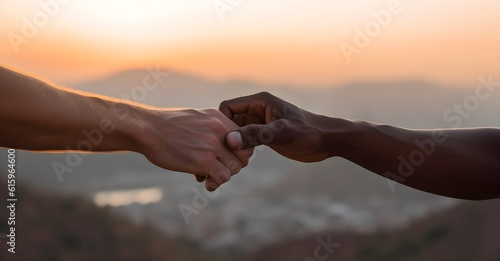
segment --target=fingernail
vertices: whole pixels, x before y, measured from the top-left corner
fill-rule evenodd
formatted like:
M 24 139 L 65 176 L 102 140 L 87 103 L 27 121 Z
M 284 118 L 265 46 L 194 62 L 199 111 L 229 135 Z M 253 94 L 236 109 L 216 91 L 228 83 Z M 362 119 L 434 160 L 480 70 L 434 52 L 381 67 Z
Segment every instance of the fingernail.
M 237 131 L 232 131 L 234 132 L 230 132 L 227 136 L 227 141 L 228 143 L 231 148 L 239 148 L 242 144 L 242 137 L 241 133 Z

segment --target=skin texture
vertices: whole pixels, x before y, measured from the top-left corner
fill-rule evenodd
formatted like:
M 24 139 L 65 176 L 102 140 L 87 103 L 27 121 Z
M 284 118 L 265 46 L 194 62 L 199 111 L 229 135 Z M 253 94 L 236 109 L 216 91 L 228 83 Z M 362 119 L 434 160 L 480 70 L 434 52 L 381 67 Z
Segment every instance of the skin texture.
M 337 156 L 351 161 L 370 171 L 390 179 L 389 184 L 396 182 L 421 190 L 436 194 L 463 199 L 480 200 L 500 197 L 500 129 L 494 128 L 423 130 L 412 130 L 366 122 L 334 118 L 313 114 L 266 92 L 222 102 L 219 110 L 241 127 L 235 132 L 229 133 L 226 137 L 226 144 L 233 149 L 248 149 L 264 143 L 280 154 L 291 159 L 304 162 L 315 162 Z
M 216 109 L 197 110 L 193 109 L 161 109 L 90 94 L 80 93 L 56 87 L 0 66 L 0 146 L 24 150 L 61 152 L 73 150 L 99 152 L 133 151 L 143 154 L 149 161 L 158 166 L 170 170 L 195 174 L 198 181 L 205 181 L 206 189 L 212 192 L 247 165 L 254 149 L 240 150 L 230 150 L 224 144 L 224 136 L 229 131 L 239 127 Z

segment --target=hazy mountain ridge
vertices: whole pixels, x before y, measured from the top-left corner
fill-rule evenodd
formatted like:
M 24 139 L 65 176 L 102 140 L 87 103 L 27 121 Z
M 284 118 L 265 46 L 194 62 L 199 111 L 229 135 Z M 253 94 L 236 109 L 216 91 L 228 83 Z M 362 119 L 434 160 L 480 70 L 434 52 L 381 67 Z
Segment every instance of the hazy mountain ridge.
M 237 80 L 222 82 L 215 82 L 202 78 L 175 72 L 163 71 L 162 81 L 156 89 L 147 90 L 145 98 L 141 102 L 156 106 L 187 107 L 217 107 L 222 100 L 229 99 L 262 91 L 268 91 L 293 103 L 317 113 L 324 114 L 334 117 L 360 118 L 364 120 L 381 121 L 416 128 L 428 128 L 438 125 L 442 127 L 452 127 L 443 120 L 443 113 L 455 103 L 462 102 L 468 96 L 474 94 L 473 90 L 476 86 L 468 88 L 451 86 L 445 87 L 414 80 L 371 83 L 364 82 L 347 84 L 325 88 L 311 88 L 304 86 L 292 86 L 255 84 L 249 81 Z M 134 87 L 143 85 L 143 79 L 150 73 L 144 69 L 118 73 L 106 78 L 91 81 L 71 86 L 76 89 L 93 92 L 120 98 L 124 95 L 130 95 L 133 91 Z M 480 102 L 481 108 L 475 113 L 478 120 L 470 119 L 471 126 L 483 123 L 488 124 L 489 119 L 479 116 L 481 112 L 500 108 L 498 95 L 493 95 L 488 100 Z M 500 120 L 496 120 L 493 124 L 500 125 Z

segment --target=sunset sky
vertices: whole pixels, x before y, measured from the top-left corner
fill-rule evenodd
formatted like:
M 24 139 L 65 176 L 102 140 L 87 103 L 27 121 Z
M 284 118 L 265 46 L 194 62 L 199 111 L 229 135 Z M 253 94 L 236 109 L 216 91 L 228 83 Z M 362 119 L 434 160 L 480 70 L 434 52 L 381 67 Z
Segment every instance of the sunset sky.
M 167 69 L 197 75 L 215 80 L 244 79 L 265 83 L 304 86 L 331 86 L 344 83 L 366 81 L 422 80 L 445 85 L 473 86 L 481 75 L 500 75 L 500 1 L 423 0 L 419 1 L 369 0 L 350 1 L 262 0 L 243 0 L 233 6 L 234 0 L 43 0 L 30 1 L 3 0 L 0 4 L 0 59 L 0 64 L 35 74 L 61 84 L 83 81 L 123 70 L 159 65 Z M 354 44 L 358 29 L 365 32 L 368 24 L 369 43 L 361 46 Z M 358 52 L 351 55 L 349 63 L 341 49 L 342 43 L 355 47 Z M 383 25 L 374 17 L 373 12 L 390 16 L 380 16 L 389 21 Z M 229 8 L 224 13 L 213 5 Z

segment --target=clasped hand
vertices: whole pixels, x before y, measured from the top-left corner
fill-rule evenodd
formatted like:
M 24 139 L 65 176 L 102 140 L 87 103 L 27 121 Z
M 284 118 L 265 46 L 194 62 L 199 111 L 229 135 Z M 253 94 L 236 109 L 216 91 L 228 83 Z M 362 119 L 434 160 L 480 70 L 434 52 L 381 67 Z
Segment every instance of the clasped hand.
M 267 93 L 260 93 L 253 95 L 222 102 L 218 111 L 214 109 L 195 110 L 193 109 L 156 111 L 160 117 L 155 117 L 154 129 L 146 133 L 152 133 L 148 140 L 144 155 L 153 163 L 164 168 L 194 174 L 199 182 L 205 181 L 205 188 L 210 191 L 215 190 L 246 166 L 255 146 L 263 144 L 267 145 L 282 155 L 291 159 L 306 162 L 320 161 L 330 156 L 324 152 L 320 127 L 317 123 L 320 116 L 308 112 Z
M 158 110 L 154 112 L 153 118 L 144 133 L 148 133 L 148 137 L 143 137 L 144 148 L 142 150 L 147 159 L 159 167 L 176 171 L 194 174 L 199 182 L 205 181 L 206 190 L 213 191 L 226 182 L 248 164 L 249 159 L 253 153 L 253 148 L 241 150 L 231 150 L 224 145 L 224 138 L 227 133 L 238 128 L 236 124 L 219 111 L 215 109 L 205 109 L 201 110 L 189 109 L 179 110 Z

